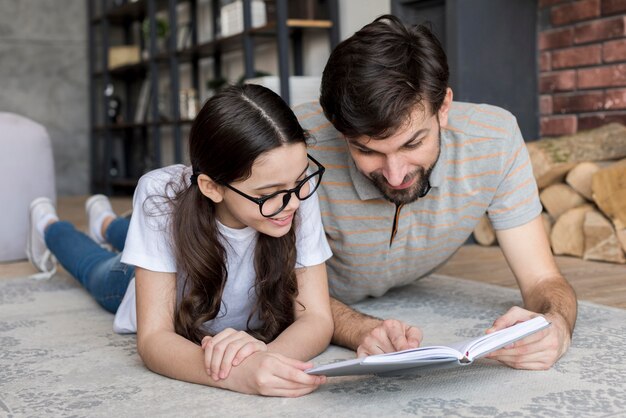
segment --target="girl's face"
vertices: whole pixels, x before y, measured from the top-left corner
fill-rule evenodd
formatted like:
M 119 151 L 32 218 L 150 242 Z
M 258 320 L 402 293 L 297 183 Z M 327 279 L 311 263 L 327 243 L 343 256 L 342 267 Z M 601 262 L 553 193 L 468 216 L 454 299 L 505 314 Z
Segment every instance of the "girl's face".
M 305 143 L 284 145 L 267 152 L 258 157 L 252 167 L 251 176 L 245 180 L 231 183 L 228 185 L 254 198 L 262 198 L 277 191 L 295 188 L 306 176 L 309 165 Z M 270 217 L 264 217 L 259 210 L 259 205 L 227 187 L 222 186 L 222 192 L 223 200 L 217 204 L 217 219 L 227 227 L 239 229 L 249 226 L 261 233 L 275 237 L 284 236 L 291 228 L 294 215 L 300 204 L 300 200 L 292 193 L 288 204 L 282 211 Z M 264 212 L 270 205 L 266 203 L 264 207 Z

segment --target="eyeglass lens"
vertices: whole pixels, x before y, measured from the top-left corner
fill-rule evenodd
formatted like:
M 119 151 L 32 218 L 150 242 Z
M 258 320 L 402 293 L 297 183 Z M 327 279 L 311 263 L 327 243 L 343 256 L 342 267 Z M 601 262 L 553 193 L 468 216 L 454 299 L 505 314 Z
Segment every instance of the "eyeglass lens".
M 292 192 L 282 192 L 264 201 L 261 207 L 261 214 L 266 217 L 276 215 L 286 207 L 290 201 Z M 304 200 L 310 197 L 314 193 L 318 186 L 321 179 L 321 173 L 318 172 L 311 176 L 306 178 L 293 193 L 296 194 L 299 200 Z

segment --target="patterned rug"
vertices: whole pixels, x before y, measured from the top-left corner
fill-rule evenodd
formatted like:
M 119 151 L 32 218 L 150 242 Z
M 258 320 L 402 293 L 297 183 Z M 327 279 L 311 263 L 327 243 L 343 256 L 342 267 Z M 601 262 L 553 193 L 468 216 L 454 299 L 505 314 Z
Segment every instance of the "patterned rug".
M 123 416 L 317 417 L 334 416 L 375 417 L 427 416 L 478 417 L 605 417 L 626 416 L 626 311 L 580 302 L 580 312 L 573 345 L 567 355 L 550 371 L 517 371 L 488 360 L 480 360 L 471 366 L 428 372 L 415 376 L 386 378 L 371 376 L 331 378 L 328 383 L 310 395 L 295 399 L 267 398 L 245 395 L 168 379 L 147 370 L 136 353 L 135 336 L 123 336 L 112 333 L 112 315 L 99 308 L 81 287 L 64 274 L 57 274 L 51 281 L 39 282 L 24 278 L 0 280 L 0 417 L 45 416 L 100 417 Z M 424 345 L 451 343 L 481 335 L 496 317 L 521 300 L 517 291 L 438 275 L 433 275 L 404 288 L 393 290 L 383 297 L 358 304 L 357 308 L 374 315 L 399 318 L 421 326 L 425 334 Z M 320 364 L 353 357 L 353 352 L 336 347 L 331 347 L 314 361 Z

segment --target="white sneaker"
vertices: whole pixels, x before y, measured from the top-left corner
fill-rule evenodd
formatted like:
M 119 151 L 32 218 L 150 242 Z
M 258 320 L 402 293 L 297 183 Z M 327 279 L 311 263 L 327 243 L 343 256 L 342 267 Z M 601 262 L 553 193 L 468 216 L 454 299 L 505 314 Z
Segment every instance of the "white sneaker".
M 88 221 L 88 235 L 97 243 L 102 245 L 106 243 L 106 239 L 102 235 L 101 230 L 104 220 L 109 216 L 117 217 L 114 213 L 110 202 L 107 196 L 101 194 L 97 194 L 90 197 L 85 204 L 85 209 L 87 213 Z
M 42 233 L 43 227 L 42 223 L 46 223 L 55 218 L 59 220 L 53 203 L 48 197 L 40 197 L 31 202 L 29 210 L 29 233 L 27 239 L 27 243 L 26 254 L 29 260 L 40 272 L 29 277 L 35 279 L 48 279 L 56 273 L 56 259 L 47 247 Z

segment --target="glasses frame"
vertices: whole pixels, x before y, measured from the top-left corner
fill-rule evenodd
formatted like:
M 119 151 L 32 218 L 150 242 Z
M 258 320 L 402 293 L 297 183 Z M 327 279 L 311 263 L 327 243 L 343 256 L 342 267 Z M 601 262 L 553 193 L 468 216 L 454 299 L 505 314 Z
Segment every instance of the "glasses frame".
M 269 195 L 259 198 L 254 197 L 247 194 L 226 183 L 221 184 L 243 197 L 255 203 L 259 206 L 259 211 L 262 216 L 268 218 L 272 217 L 284 210 L 291 200 L 291 195 L 293 194 L 301 201 L 306 200 L 314 194 L 322 180 L 323 175 L 325 171 L 325 167 L 309 154 L 307 154 L 308 159 L 309 159 L 317 165 L 318 169 L 314 172 L 303 179 L 296 187 L 289 189 L 279 190 Z M 263 204 L 268 200 L 282 193 L 286 193 L 287 199 L 283 206 L 277 211 L 269 215 L 263 214 L 262 209 Z M 302 199 L 299 196 L 299 191 L 310 179 L 319 174 L 320 177 L 319 181 L 315 187 L 306 198 Z

